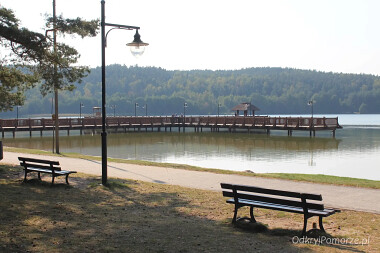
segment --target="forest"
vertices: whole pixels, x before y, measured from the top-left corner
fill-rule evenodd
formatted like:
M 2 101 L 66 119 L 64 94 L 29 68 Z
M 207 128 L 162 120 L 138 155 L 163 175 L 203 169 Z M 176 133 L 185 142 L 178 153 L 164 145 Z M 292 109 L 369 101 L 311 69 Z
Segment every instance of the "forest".
M 243 102 L 250 102 L 261 109 L 256 113 L 262 115 L 275 114 L 309 114 L 311 109 L 307 101 L 314 100 L 313 109 L 315 114 L 370 113 L 380 113 L 380 76 L 361 74 L 348 74 L 286 68 L 273 68 L 269 67 L 251 68 L 236 70 L 192 70 L 188 71 L 170 70 L 154 67 L 147 67 L 111 65 L 106 67 L 107 99 L 107 112 L 111 117 L 114 113 L 118 116 L 135 115 L 135 102 L 139 105 L 136 109 L 136 115 L 165 115 L 180 114 L 184 112 L 184 103 L 187 103 L 186 115 L 217 115 L 219 105 L 220 114 L 232 114 L 231 108 Z M 80 104 L 85 105 L 81 109 L 83 114 L 90 115 L 94 106 L 101 106 L 101 67 L 92 68 L 89 75 L 83 79 L 81 84 L 75 82 L 76 89 L 72 91 L 61 91 L 59 95 L 59 114 L 79 115 Z M 43 97 L 38 86 L 27 91 L 25 104 L 18 109 L 20 117 L 24 116 L 48 114 L 52 114 L 52 93 Z M 15 118 L 15 110 L 0 114 L 0 118 Z

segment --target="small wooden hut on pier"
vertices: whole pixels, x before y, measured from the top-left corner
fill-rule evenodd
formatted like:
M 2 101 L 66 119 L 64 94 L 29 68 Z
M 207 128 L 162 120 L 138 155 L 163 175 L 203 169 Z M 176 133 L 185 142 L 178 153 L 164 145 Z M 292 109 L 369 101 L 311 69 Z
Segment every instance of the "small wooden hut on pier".
M 235 116 L 239 116 L 240 111 L 242 111 L 244 114 L 244 116 L 250 116 L 248 115 L 254 116 L 256 111 L 261 110 L 250 102 L 244 102 L 246 103 L 242 103 L 238 105 L 237 105 L 230 110 L 235 111 Z

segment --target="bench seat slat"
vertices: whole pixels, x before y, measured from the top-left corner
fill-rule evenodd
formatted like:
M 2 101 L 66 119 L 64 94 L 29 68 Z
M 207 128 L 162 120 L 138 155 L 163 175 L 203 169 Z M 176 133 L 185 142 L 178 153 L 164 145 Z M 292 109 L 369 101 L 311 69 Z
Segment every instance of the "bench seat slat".
M 307 199 L 313 200 L 317 200 L 321 201 L 323 197 L 319 194 L 302 193 L 289 191 L 277 190 L 258 187 L 242 185 L 236 185 L 224 183 L 221 183 L 221 188 L 233 190 L 234 188 L 238 191 L 243 191 L 260 193 L 265 194 L 281 196 L 288 197 L 301 198 L 301 195 Z
M 46 164 L 59 165 L 59 161 L 54 161 L 39 159 L 32 158 L 18 157 L 19 160 L 24 162 L 28 162 L 39 163 Z
M 255 201 L 266 202 L 276 204 L 291 206 L 300 207 L 302 208 L 304 205 L 301 200 L 301 199 L 294 200 L 294 197 L 293 200 L 281 198 L 275 198 L 261 195 L 249 194 L 237 192 L 236 197 L 240 199 L 252 200 Z M 324 210 L 324 205 L 322 204 L 310 203 L 306 203 L 306 207 L 312 209 Z M 229 192 L 223 191 L 223 196 L 228 197 L 234 197 L 234 196 L 233 192 Z
M 48 169 L 37 168 L 29 167 L 28 167 L 27 171 L 39 172 L 52 174 L 53 173 L 52 170 Z M 54 174 L 64 175 L 72 173 L 76 173 L 76 171 L 66 171 L 60 170 L 58 171 L 54 171 Z
M 239 199 L 239 204 L 249 206 L 259 207 L 268 209 L 298 213 L 303 214 L 304 212 L 303 208 L 301 207 L 290 206 L 278 204 L 269 203 L 265 202 L 242 199 Z M 331 209 L 318 210 L 314 209 L 308 209 L 308 212 L 310 215 L 327 217 L 335 213 L 335 210 Z M 235 200 L 233 199 L 229 199 L 228 198 L 227 203 L 235 204 Z
M 44 165 L 31 163 L 27 163 L 21 162 L 20 165 L 25 167 L 32 168 L 37 168 L 49 170 L 51 171 L 53 169 L 56 171 L 60 171 L 61 169 L 61 167 L 53 166 L 52 167 L 48 165 Z

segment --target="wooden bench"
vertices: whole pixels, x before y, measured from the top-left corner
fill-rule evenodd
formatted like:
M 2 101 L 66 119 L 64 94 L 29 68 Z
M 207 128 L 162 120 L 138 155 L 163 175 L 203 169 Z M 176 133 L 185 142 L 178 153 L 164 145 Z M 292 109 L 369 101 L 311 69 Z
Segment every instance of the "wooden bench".
M 337 212 L 340 212 L 340 210 L 324 208 L 324 205 L 320 203 L 316 203 L 316 201 L 322 201 L 322 196 L 317 194 L 303 193 L 279 190 L 262 188 L 258 187 L 250 186 L 221 183 L 221 187 L 223 190 L 223 197 L 233 197 L 225 202 L 236 205 L 235 206 L 234 216 L 232 222 L 236 224 L 238 209 L 244 206 L 250 206 L 250 222 L 256 222 L 253 212 L 253 207 L 262 208 L 282 211 L 303 214 L 304 216 L 304 224 L 302 234 L 306 236 L 307 220 L 314 216 L 319 216 L 319 226 L 321 231 L 325 232 L 322 222 L 322 218 L 329 216 Z
M 52 176 L 52 184 L 54 184 L 54 181 L 55 177 L 62 176 L 66 176 L 66 183 L 69 184 L 68 180 L 68 176 L 72 173 L 76 173 L 76 171 L 67 171 L 61 170 L 61 167 L 59 167 L 59 161 L 54 161 L 31 158 L 19 157 L 18 158 L 20 162 L 20 165 L 24 167 L 25 174 L 24 178 L 24 182 L 28 181 L 27 180 L 27 174 L 33 172 L 37 172 L 38 174 L 38 179 L 41 180 L 41 178 L 40 173 L 44 173 L 51 174 Z

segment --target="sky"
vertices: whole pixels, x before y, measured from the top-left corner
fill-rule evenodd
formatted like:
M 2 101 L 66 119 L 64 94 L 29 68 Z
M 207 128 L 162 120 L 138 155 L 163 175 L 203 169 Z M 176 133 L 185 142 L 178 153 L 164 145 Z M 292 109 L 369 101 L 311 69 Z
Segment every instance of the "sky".
M 380 34 L 379 30 L 380 20 L 380 1 L 376 0 L 205 0 L 141 0 L 137 1 L 119 0 L 105 0 L 106 22 L 140 27 L 141 40 L 150 44 L 142 57 L 136 60 L 125 45 L 133 40 L 134 31 L 112 30 L 107 37 L 106 64 L 114 64 L 146 66 L 153 66 L 171 70 L 207 69 L 214 70 L 225 69 L 229 70 L 254 67 L 285 67 L 330 72 L 380 75 Z M 23 26 L 35 31 L 44 33 L 44 14 L 52 14 L 52 0 L 0 0 L 2 6 L 13 10 Z M 57 15 L 61 14 L 66 18 L 100 19 L 101 5 L 99 0 L 56 0 Z M 57 39 L 77 48 L 81 55 L 80 64 L 94 67 L 101 66 L 101 41 L 100 37 L 82 39 L 68 35 Z

